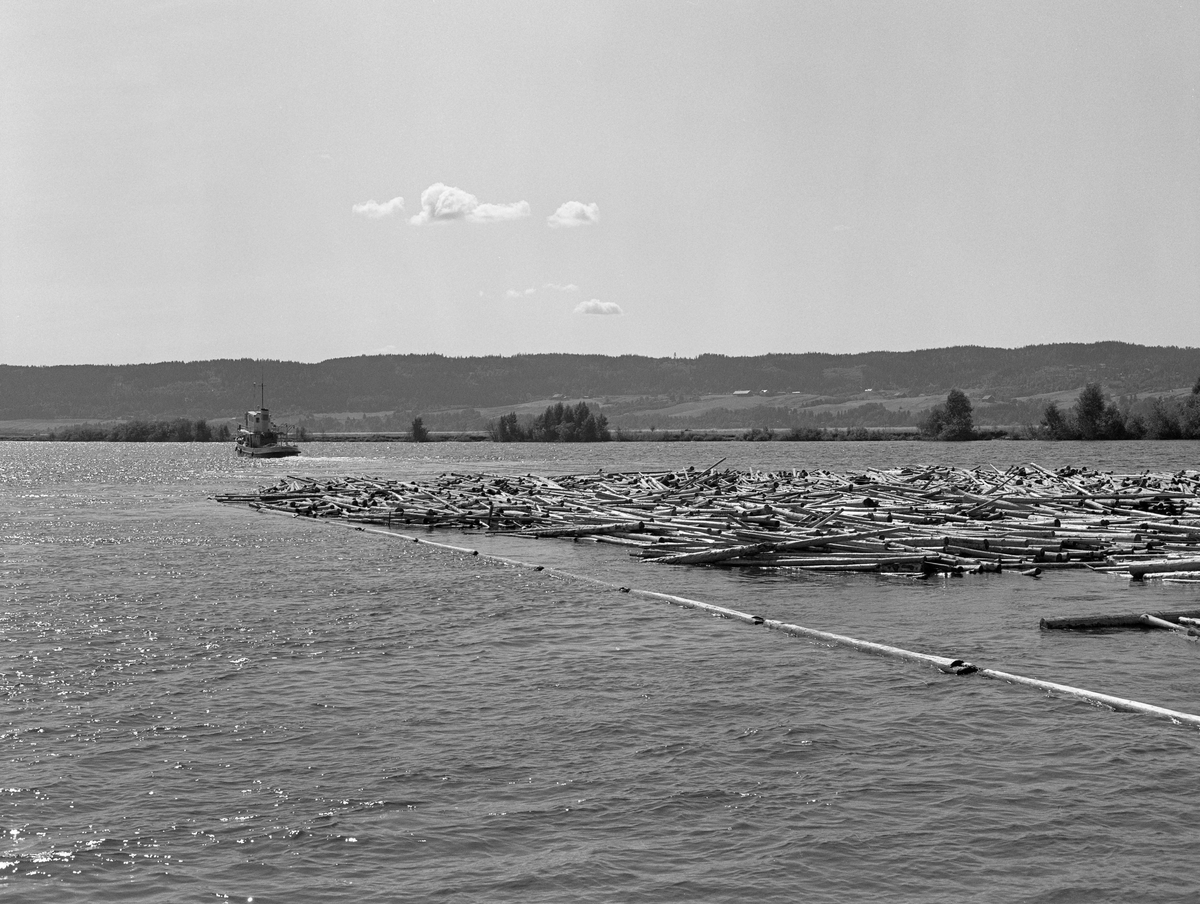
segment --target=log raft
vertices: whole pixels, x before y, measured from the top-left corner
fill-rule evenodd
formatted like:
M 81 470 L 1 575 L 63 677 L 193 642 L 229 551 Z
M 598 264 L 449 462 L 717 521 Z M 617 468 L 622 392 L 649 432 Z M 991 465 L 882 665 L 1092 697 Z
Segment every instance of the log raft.
M 821 572 L 867 571 L 917 576 L 1010 570 L 1028 574 L 1073 567 L 1128 574 L 1135 579 L 1200 571 L 1200 471 L 1124 474 L 1073 468 L 1050 471 L 1037 465 L 967 469 L 944 467 L 870 469 L 860 475 L 793 469 L 773 472 L 717 470 L 718 464 L 703 470 L 578 474 L 553 477 L 450 473 L 422 482 L 369 477 L 317 478 L 289 476 L 254 493 L 217 496 L 219 502 L 247 504 L 301 516 L 388 527 L 454 528 L 535 539 L 554 538 L 625 545 L 632 555 L 660 565 L 793 569 Z

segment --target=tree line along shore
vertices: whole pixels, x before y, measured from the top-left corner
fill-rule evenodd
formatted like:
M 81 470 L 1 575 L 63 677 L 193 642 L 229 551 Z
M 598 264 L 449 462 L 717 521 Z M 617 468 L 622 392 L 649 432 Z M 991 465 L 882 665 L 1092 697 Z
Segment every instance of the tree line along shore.
M 1189 396 L 1174 399 L 1154 398 L 1138 408 L 1123 406 L 1109 398 L 1098 383 L 1088 383 L 1068 409 L 1051 402 L 1045 408 L 1040 423 L 1014 427 L 976 426 L 971 400 L 960 389 L 951 390 L 944 401 L 923 414 L 915 429 L 852 427 L 794 427 L 783 431 L 767 427 L 696 429 L 629 429 L 610 425 L 607 416 L 597 407 L 581 401 L 574 405 L 557 402 L 532 418 L 511 412 L 489 422 L 486 430 L 434 430 L 419 416 L 412 420 L 409 431 L 314 431 L 301 427 L 288 433 L 293 442 L 330 441 L 420 442 L 437 441 L 551 442 L 672 441 L 878 441 L 885 440 L 962 441 L 1004 439 L 1077 440 L 1200 439 L 1200 382 L 1198 378 Z M 229 442 L 233 437 L 228 423 L 211 424 L 207 419 L 177 418 L 63 426 L 41 435 L 10 436 L 4 438 L 58 441 L 160 442 Z

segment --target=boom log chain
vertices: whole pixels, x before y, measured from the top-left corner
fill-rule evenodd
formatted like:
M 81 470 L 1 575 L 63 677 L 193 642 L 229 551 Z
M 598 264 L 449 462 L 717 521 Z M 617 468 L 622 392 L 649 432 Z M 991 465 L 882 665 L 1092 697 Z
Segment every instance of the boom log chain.
M 1081 568 L 1128 573 L 1137 580 L 1148 574 L 1200 571 L 1200 472 L 1118 474 L 1069 467 L 1052 472 L 1035 464 L 1000 469 L 943 467 L 870 469 L 860 474 L 838 474 L 827 470 L 717 471 L 720 462 L 705 470 L 579 474 L 556 477 L 447 473 L 425 482 L 359 477 L 320 479 L 290 476 L 253 494 L 224 494 L 217 501 L 352 524 L 479 530 L 533 539 L 562 538 L 625 545 L 633 555 L 656 564 L 799 569 L 816 572 L 884 572 L 921 576 L 1014 570 L 1035 577 L 1044 569 Z
M 789 635 L 895 659 L 932 665 L 944 674 L 960 676 L 974 675 L 1038 689 L 1052 696 L 1078 700 L 1120 711 L 1141 713 L 1200 728 L 1200 716 L 1077 687 L 978 666 L 962 659 L 914 651 L 788 623 L 676 595 L 629 587 L 495 555 L 482 555 L 478 551 L 371 526 L 357 525 L 347 520 L 322 520 L 321 525 L 366 532 L 399 541 L 409 541 L 460 554 L 487 559 L 512 567 L 529 568 L 541 573 L 709 613 L 715 616 L 783 632 Z M 286 509 L 259 505 L 256 509 L 262 513 L 298 517 Z M 1188 629 L 1188 622 L 1200 624 L 1200 620 L 1180 618 L 1180 625 L 1166 623 L 1173 629 Z

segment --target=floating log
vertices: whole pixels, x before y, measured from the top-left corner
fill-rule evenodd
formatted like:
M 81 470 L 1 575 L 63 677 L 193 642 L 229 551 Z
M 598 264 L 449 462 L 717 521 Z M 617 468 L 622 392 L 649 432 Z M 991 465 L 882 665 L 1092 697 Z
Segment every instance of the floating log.
M 1128 571 L 1135 580 L 1143 578 L 1146 574 L 1155 574 L 1188 571 L 1200 571 L 1200 558 L 1191 558 L 1133 563 L 1129 564 Z
M 769 543 L 741 546 L 731 546 L 720 549 L 678 554 L 657 558 L 653 561 L 662 564 L 712 564 L 727 559 L 753 556 L 771 547 Z
M 1139 619 L 1143 625 L 1148 627 L 1177 632 L 1188 632 L 1189 629 L 1183 625 L 1166 620 L 1150 614 L 1142 614 Z
M 554 528 L 541 528 L 522 531 L 515 535 L 536 538 L 569 537 L 580 537 L 592 535 L 600 535 L 630 532 L 634 533 L 641 532 L 644 528 L 644 522 L 620 522 L 616 523 L 560 527 Z
M 1115 628 L 1135 628 L 1144 626 L 1143 616 L 1148 615 L 1163 621 L 1176 623 L 1182 618 L 1200 618 L 1200 609 L 1162 611 L 1143 613 L 1108 615 L 1066 616 L 1040 619 L 1040 628 L 1050 630 L 1058 629 L 1077 630 L 1099 630 Z
M 1142 619 L 1143 624 L 1148 627 L 1171 631 L 1171 632 L 1185 635 L 1190 639 L 1194 639 L 1200 637 L 1200 631 L 1186 624 L 1176 624 L 1172 622 L 1157 618 L 1149 614 L 1143 614 Z

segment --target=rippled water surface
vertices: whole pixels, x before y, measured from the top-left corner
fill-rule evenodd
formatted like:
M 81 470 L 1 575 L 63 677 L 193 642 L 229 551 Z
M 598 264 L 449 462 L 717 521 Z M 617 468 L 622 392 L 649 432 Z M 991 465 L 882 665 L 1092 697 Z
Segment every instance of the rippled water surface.
M 212 494 L 251 489 L 283 474 L 418 477 L 449 471 L 562 473 L 703 466 L 858 469 L 922 463 L 1084 465 L 1125 472 L 1200 467 L 1197 443 L 612 444 L 594 447 L 310 444 L 301 459 L 244 463 L 222 446 L 0 443 L 0 896 L 15 901 L 862 901 L 1196 901 L 1194 789 L 1200 743 L 1196 729 L 801 640 L 499 561 L 213 503 Z M 1006 574 L 919 583 L 871 576 L 794 576 L 651 567 L 612 546 L 443 534 L 445 541 L 587 577 L 679 594 L 805 625 L 1200 713 L 1200 650 L 1182 637 L 1151 633 L 1080 634 L 1038 631 L 1043 615 L 1200 607 L 1200 585 L 1059 572 L 1034 581 Z

